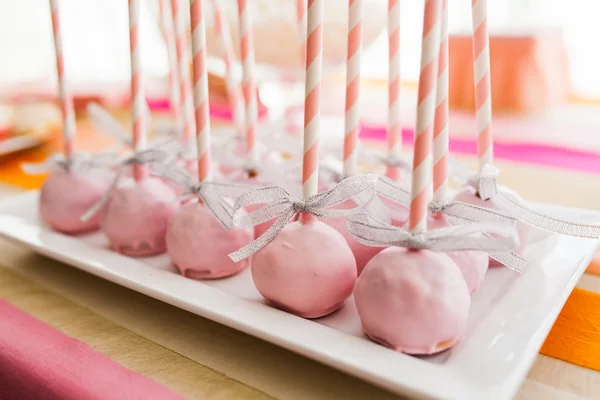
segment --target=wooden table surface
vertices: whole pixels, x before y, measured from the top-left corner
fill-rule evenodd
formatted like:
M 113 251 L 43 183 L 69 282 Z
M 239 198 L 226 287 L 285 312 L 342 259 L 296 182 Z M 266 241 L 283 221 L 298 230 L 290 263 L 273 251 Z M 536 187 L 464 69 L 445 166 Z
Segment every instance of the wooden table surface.
M 187 398 L 218 399 L 394 399 L 399 397 L 357 379 L 260 340 L 152 299 L 44 257 L 5 241 L 0 241 L 0 296 L 19 308 L 70 336 L 80 340 L 125 367 L 149 377 Z M 514 188 L 527 199 L 600 210 L 599 178 L 593 175 L 512 164 L 499 164 L 502 170 L 500 182 Z M 517 399 L 557 399 L 600 398 L 600 373 L 540 355 L 518 393 Z M 580 287 L 600 293 L 600 277 L 585 275 L 579 283 Z M 0 199 L 19 191 L 4 186 L 0 188 Z

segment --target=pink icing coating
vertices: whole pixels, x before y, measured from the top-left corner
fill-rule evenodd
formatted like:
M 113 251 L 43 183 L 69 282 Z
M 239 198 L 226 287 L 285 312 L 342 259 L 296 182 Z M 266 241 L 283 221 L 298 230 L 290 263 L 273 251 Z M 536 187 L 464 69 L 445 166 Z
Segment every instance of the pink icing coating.
M 357 281 L 355 292 L 355 301 L 364 332 L 373 340 L 393 349 L 410 354 L 433 354 L 451 347 L 456 343 L 466 323 L 471 301 L 468 289 L 459 269 L 453 261 L 446 255 L 425 250 L 419 251 L 391 247 L 382 251 L 371 260 Z
M 357 275 L 354 257 L 342 235 L 329 226 L 314 218 L 307 221 L 289 223 L 272 242 L 255 254 L 251 270 L 254 283 L 259 292 L 276 307 L 306 318 L 317 318 L 328 314 L 340 308 L 348 297 L 352 294 Z
M 332 227 L 342 235 L 346 241 L 355 258 L 358 276 L 360 275 L 367 264 L 376 254 L 383 250 L 383 247 L 373 247 L 364 245 L 356 241 L 347 231 L 345 218 L 338 218 L 334 219 L 324 219 L 323 222 Z M 349 199 L 337 206 L 336 209 L 348 209 L 356 206 L 355 200 Z
M 228 230 L 219 222 L 205 205 L 194 200 L 186 203 L 174 214 L 169 223 L 166 238 L 167 250 L 172 262 L 179 270 L 182 275 L 194 279 L 214 279 L 234 275 L 250 265 L 250 257 L 237 263 L 233 262 L 227 255 L 250 243 L 253 239 L 253 229 L 241 229 L 235 228 Z
M 488 268 L 489 262 L 488 254 L 482 251 L 452 251 L 444 253 L 447 255 L 457 264 L 467 284 L 470 293 L 476 292 L 482 285 Z M 452 226 L 442 214 L 437 216 L 428 218 L 428 229 L 436 229 L 449 226 Z
M 150 177 L 138 182 L 130 182 L 120 187 L 116 188 L 106 206 L 103 216 L 101 225 L 111 244 L 114 251 L 133 256 L 145 256 L 162 253 L 166 250 L 165 237 L 169 218 L 180 207 L 175 193 L 163 182 L 157 178 Z
M 468 187 L 463 189 L 454 197 L 454 201 L 460 201 L 482 207 L 497 209 L 493 199 L 483 200 L 478 196 L 473 188 Z M 517 225 L 517 229 L 520 241 L 519 246 L 515 251 L 515 253 L 522 255 L 526 244 L 526 238 L 532 228 L 525 224 L 519 222 Z M 516 199 L 520 199 L 520 196 L 515 192 L 511 190 L 504 188 L 503 189 Z M 489 266 L 502 266 L 502 264 L 491 258 L 489 258 Z
M 108 188 L 111 182 L 111 175 L 100 171 L 70 171 L 60 168 L 52 172 L 45 181 L 41 190 L 39 211 L 42 221 L 58 231 L 71 234 L 83 233 L 98 229 L 101 217 L 100 213 L 85 222 L 79 218 L 97 202 Z

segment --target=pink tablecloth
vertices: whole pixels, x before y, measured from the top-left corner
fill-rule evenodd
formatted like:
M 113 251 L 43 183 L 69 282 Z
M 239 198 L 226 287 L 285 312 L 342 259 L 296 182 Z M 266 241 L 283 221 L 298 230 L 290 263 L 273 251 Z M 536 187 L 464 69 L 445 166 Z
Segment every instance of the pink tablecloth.
M 180 400 L 180 397 L 164 387 L 145 377 L 128 370 L 100 354 L 87 345 L 64 335 L 60 332 L 23 312 L 4 301 L 0 300 L 0 399 L 41 400 L 74 400 L 103 399 L 120 400 L 149 399 Z

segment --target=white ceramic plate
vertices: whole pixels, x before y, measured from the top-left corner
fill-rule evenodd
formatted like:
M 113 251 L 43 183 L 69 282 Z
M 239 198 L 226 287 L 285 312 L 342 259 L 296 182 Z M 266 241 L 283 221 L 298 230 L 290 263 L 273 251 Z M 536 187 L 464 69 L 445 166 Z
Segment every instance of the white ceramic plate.
M 469 322 L 463 337 L 456 347 L 437 356 L 418 358 L 398 353 L 369 341 L 362 333 L 352 297 L 337 313 L 317 320 L 306 320 L 267 306 L 253 285 L 249 270 L 229 279 L 199 282 L 188 279 L 176 274 L 166 255 L 134 259 L 110 251 L 104 236 L 100 233 L 72 237 L 51 231 L 39 221 L 37 216 L 38 192 L 29 192 L 0 203 L 0 235 L 31 248 L 35 251 L 144 294 L 286 348 L 400 394 L 419 397 L 451 399 L 507 399 L 514 395 L 535 358 L 542 343 L 568 296 L 597 248 L 598 241 L 551 235 L 534 231 L 529 236 L 528 256 L 539 255 L 540 261 L 520 275 L 502 267 L 490 268 L 482 289 L 474 295 Z M 582 210 L 546 207 L 554 212 L 583 220 L 600 220 L 599 215 Z

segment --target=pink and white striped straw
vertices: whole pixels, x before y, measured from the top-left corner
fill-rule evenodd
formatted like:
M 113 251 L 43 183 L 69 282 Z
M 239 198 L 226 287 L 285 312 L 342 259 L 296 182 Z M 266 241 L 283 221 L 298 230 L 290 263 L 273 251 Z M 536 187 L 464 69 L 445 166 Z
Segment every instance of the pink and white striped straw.
M 409 218 L 409 227 L 412 232 L 425 232 L 427 228 L 427 211 L 430 198 L 430 192 L 432 168 L 431 145 L 432 141 L 436 99 L 436 83 L 437 75 L 440 29 L 440 17 L 442 0 L 426 0 L 425 4 L 421 51 L 421 57 L 415 135 L 414 146 L 411 199 Z
M 179 70 L 176 49 L 176 44 L 174 31 L 172 11 L 168 0 L 159 0 L 159 6 L 160 22 L 166 46 L 169 66 L 169 73 L 168 77 L 170 98 L 170 104 L 172 112 L 178 132 L 181 132 L 183 127 L 183 115 L 180 100 L 180 93 Z
M 194 113 L 191 84 L 190 71 L 189 47 L 187 39 L 185 17 L 184 13 L 187 8 L 183 7 L 180 0 L 171 0 L 171 5 L 173 16 L 176 38 L 176 51 L 178 63 L 178 73 L 180 88 L 180 106 L 183 116 L 183 141 L 186 148 L 193 142 L 195 128 Z
M 191 36 L 192 38 L 194 97 L 197 148 L 198 162 L 198 177 L 200 182 L 211 179 L 210 124 L 208 84 L 208 77 L 206 63 L 206 29 L 204 11 L 204 0 L 192 0 L 190 4 L 191 22 Z
M 51 13 L 55 51 L 57 71 L 57 76 L 59 92 L 59 98 L 63 119 L 63 142 L 65 157 L 70 160 L 75 151 L 75 138 L 76 130 L 75 115 L 72 96 L 69 90 L 64 68 L 64 62 L 62 42 L 62 37 L 59 12 L 59 0 L 49 0 Z
M 487 23 L 487 0 L 472 0 L 473 51 L 475 96 L 477 131 L 477 144 L 479 167 L 480 171 L 484 164 L 493 164 L 493 140 L 491 128 L 492 112 L 491 85 L 490 64 L 489 37 Z
M 253 31 L 252 22 L 251 11 L 247 0 L 237 0 L 239 17 L 239 28 L 241 55 L 241 60 L 243 68 L 243 73 L 242 86 L 244 94 L 245 106 L 246 151 L 249 162 L 253 164 L 258 162 L 258 157 L 256 145 L 256 136 L 258 113 L 256 94 L 255 63 Z
M 132 119 L 133 143 L 133 147 L 137 152 L 146 148 L 147 134 L 147 118 L 143 71 L 142 66 L 141 47 L 139 29 L 140 0 L 129 0 L 129 32 L 130 52 L 131 74 Z M 137 164 L 133 164 L 133 174 L 136 181 L 139 181 L 147 177 L 148 172 L 145 165 Z
M 388 0 L 388 19 L 387 23 L 389 68 L 388 73 L 388 116 L 386 132 L 389 158 L 396 159 L 400 157 L 402 146 L 402 136 L 400 118 L 401 113 L 400 90 L 401 86 L 400 41 L 400 25 L 401 7 L 400 0 Z M 399 172 L 398 168 L 388 166 L 386 172 L 387 177 L 394 180 L 399 179 Z
M 359 130 L 359 105 L 362 39 L 363 10 L 364 6 L 363 0 L 349 0 L 347 48 L 346 77 L 345 108 L 345 133 L 343 151 L 343 176 L 347 177 L 355 175 L 357 171 Z
M 296 18 L 298 33 L 300 48 L 300 55 L 301 65 L 304 67 L 306 60 L 306 36 L 307 14 L 307 0 L 296 0 Z
M 439 54 L 438 62 L 436 106 L 434 127 L 433 152 L 433 199 L 437 201 L 447 201 L 449 197 L 448 174 L 449 128 L 448 129 L 449 111 L 449 102 L 448 98 L 449 82 L 448 62 L 449 50 L 448 21 L 448 0 L 443 0 L 441 23 Z
M 322 76 L 322 53 L 323 31 L 323 16 L 324 0 L 308 0 L 307 37 L 307 45 L 305 69 L 306 73 L 305 84 L 304 123 L 303 169 L 302 173 L 303 197 L 307 199 L 318 192 L 318 164 L 320 140 L 320 95 Z
M 244 136 L 244 113 L 243 92 L 234 72 L 235 56 L 231 40 L 231 32 L 219 0 L 212 0 L 214 16 L 214 28 L 215 32 L 220 38 L 222 55 L 225 66 L 227 93 L 228 99 L 232 112 L 234 124 L 240 137 Z

